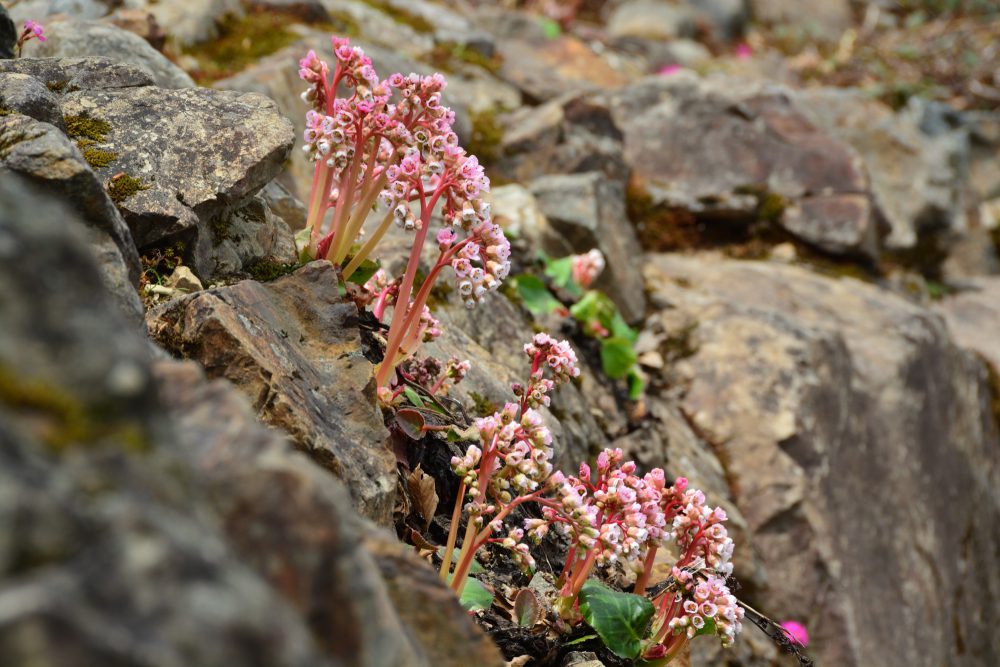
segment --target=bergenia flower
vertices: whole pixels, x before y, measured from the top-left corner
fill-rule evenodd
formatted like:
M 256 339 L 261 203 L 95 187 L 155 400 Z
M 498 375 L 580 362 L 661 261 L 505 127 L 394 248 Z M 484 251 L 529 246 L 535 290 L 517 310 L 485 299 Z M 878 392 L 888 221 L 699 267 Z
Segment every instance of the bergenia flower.
M 27 20 L 16 44 L 18 55 L 19 58 L 22 53 L 24 43 L 33 39 L 37 39 L 42 42 L 47 41 L 43 33 L 43 26 L 35 21 Z
M 808 646 L 809 642 L 809 635 L 806 627 L 802 624 L 793 620 L 785 620 L 780 625 L 781 627 L 792 641 L 804 647 Z

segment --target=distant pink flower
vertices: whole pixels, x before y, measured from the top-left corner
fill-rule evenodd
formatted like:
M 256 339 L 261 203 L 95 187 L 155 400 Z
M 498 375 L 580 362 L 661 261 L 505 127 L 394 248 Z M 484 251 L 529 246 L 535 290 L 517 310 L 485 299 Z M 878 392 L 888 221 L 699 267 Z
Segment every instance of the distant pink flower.
M 677 64 L 672 64 L 661 67 L 657 72 L 657 74 L 663 76 L 667 76 L 675 74 L 679 72 L 683 69 L 681 65 Z
M 738 59 L 745 60 L 751 58 L 753 54 L 751 47 L 745 43 L 741 43 L 736 47 L 735 54 Z
M 41 42 L 47 41 L 43 33 L 43 25 L 28 19 L 25 24 L 23 29 L 17 41 L 16 45 L 18 57 L 21 56 L 24 43 L 36 37 Z
M 809 645 L 809 635 L 805 626 L 797 621 L 791 620 L 786 620 L 780 624 L 782 628 L 793 642 L 797 643 L 804 647 Z

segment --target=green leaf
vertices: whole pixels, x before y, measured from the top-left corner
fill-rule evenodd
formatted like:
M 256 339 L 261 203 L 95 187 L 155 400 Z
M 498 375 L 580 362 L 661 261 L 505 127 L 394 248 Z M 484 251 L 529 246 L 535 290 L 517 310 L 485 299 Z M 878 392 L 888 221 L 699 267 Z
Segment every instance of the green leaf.
M 613 302 L 602 292 L 595 290 L 590 290 L 584 294 L 582 298 L 570 308 L 570 312 L 577 321 L 584 325 L 591 325 L 595 322 L 605 329 L 611 332 L 615 315 L 617 310 Z
M 514 280 L 517 291 L 522 300 L 524 306 L 534 315 L 541 315 L 553 312 L 563 307 L 562 303 L 557 300 L 551 293 L 539 277 L 528 274 L 519 274 Z
M 645 382 L 642 376 L 634 366 L 628 372 L 627 377 L 629 388 L 629 399 L 636 400 L 642 395 L 645 390 L 646 386 Z
M 570 646 L 580 644 L 590 640 L 598 637 L 598 634 L 588 634 L 571 641 L 565 643 L 563 646 Z
M 705 617 L 705 625 L 699 630 L 695 634 L 695 636 L 714 636 L 716 633 L 716 624 L 713 618 Z
M 408 386 L 403 389 L 403 393 L 412 404 L 417 407 L 425 407 L 425 403 L 418 393 L 411 387 Z
M 364 259 L 351 275 L 347 281 L 360 285 L 362 285 L 369 280 L 380 267 L 379 263 L 370 259 Z
M 623 338 L 613 337 L 602 340 L 601 355 L 602 367 L 605 374 L 612 379 L 620 379 L 625 377 L 635 364 L 637 356 L 631 342 Z
M 609 329 L 612 337 L 618 337 L 623 338 L 634 344 L 638 339 L 638 333 L 628 325 L 616 307 L 612 316 Z
M 492 605 L 494 594 L 489 590 L 479 581 L 470 577 L 467 581 L 464 589 L 460 597 L 460 602 L 464 609 L 468 611 L 475 611 L 488 609 Z
M 646 597 L 614 591 L 596 581 L 587 581 L 582 588 L 579 597 L 579 607 L 585 621 L 598 633 L 608 649 L 620 657 L 627 659 L 635 659 L 640 654 L 642 637 L 654 612 L 654 605 Z
M 548 39 L 556 39 L 561 36 L 562 30 L 559 24 L 554 20 L 544 17 L 538 19 L 541 25 L 544 36 Z
M 560 259 L 549 261 L 545 269 L 544 273 L 554 281 L 552 282 L 560 287 L 565 287 L 572 282 L 572 257 L 571 256 Z

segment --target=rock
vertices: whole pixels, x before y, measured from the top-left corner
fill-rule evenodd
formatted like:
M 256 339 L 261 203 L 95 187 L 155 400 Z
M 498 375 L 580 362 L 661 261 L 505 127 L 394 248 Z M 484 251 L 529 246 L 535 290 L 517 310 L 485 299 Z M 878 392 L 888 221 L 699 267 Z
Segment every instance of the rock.
M 603 667 L 603 663 L 599 661 L 596 654 L 592 652 L 585 652 L 571 651 L 563 659 L 560 667 Z
M 506 236 L 514 242 L 523 240 L 527 246 L 541 247 L 544 239 L 551 238 L 555 234 L 532 192 L 524 186 L 517 184 L 492 187 L 489 194 L 493 220 L 503 228 Z
M 140 37 L 150 44 L 156 51 L 162 51 L 166 41 L 166 34 L 152 13 L 138 9 L 119 8 L 106 18 L 108 22 Z
M 567 93 L 593 88 L 614 89 L 626 84 L 627 78 L 610 66 L 608 62 L 588 47 L 585 43 L 570 35 L 563 35 L 555 39 L 532 39 L 521 37 L 499 40 L 497 46 L 503 61 L 498 75 L 520 89 L 529 100 L 546 101 Z
M 921 236 L 965 228 L 965 218 L 961 203 L 965 179 L 961 163 L 968 160 L 968 147 L 957 152 L 920 131 L 919 112 L 915 109 L 897 114 L 885 105 L 856 91 L 839 89 L 808 89 L 795 93 L 796 102 L 812 122 L 853 147 L 864 158 L 876 204 L 891 229 L 884 241 L 886 248 L 897 251 L 915 248 Z
M 0 5 L 0 59 L 12 59 L 15 54 L 15 49 L 18 38 L 17 28 L 7 12 L 6 8 Z
M 501 144 L 503 156 L 496 166 L 497 172 L 507 179 L 524 182 L 546 174 L 603 171 L 608 177 L 622 180 L 627 177 L 628 170 L 623 158 L 622 133 L 613 118 L 608 102 L 600 95 L 575 94 L 565 96 L 534 108 L 523 107 L 503 118 L 504 133 Z
M 322 0 L 245 0 L 244 5 L 249 11 L 266 12 L 273 12 L 288 16 L 305 23 L 331 23 L 331 17 L 324 6 Z
M 152 84 L 153 80 L 148 72 L 134 66 L 115 62 L 106 58 L 89 56 L 57 59 L 41 58 L 23 58 L 12 60 L 0 60 L 0 72 L 10 72 L 30 75 L 43 83 L 52 91 L 59 95 L 84 90 L 109 90 L 147 86 Z
M 794 105 L 784 90 L 751 85 L 742 88 L 726 80 L 702 81 L 686 76 L 676 75 L 651 82 L 612 101 L 616 121 L 624 134 L 624 159 L 633 172 L 633 180 L 651 198 L 651 204 L 683 209 L 708 222 L 719 219 L 753 221 L 771 194 L 793 207 L 791 216 L 778 216 L 778 222 L 807 241 L 832 252 L 874 256 L 878 230 L 870 207 L 863 200 L 870 192 L 862 160 L 852 149 L 814 126 Z
M 337 279 L 330 263 L 315 262 L 291 275 L 267 284 L 245 281 L 229 287 L 197 293 L 164 304 L 146 314 L 149 335 L 169 351 L 199 361 L 210 376 L 228 378 L 250 397 L 261 419 L 288 432 L 300 449 L 347 484 L 360 513 L 382 524 L 390 523 L 395 490 L 395 458 L 386 446 L 387 436 L 376 402 L 373 368 L 362 353 L 356 305 L 337 296 Z
M 593 286 L 605 292 L 615 301 L 626 320 L 634 323 L 645 315 L 645 301 L 642 279 L 637 262 L 641 255 L 641 250 L 625 211 L 624 187 L 622 183 L 609 179 L 598 171 L 580 174 L 547 176 L 532 182 L 529 186 L 555 234 L 549 247 L 561 241 L 570 252 L 583 253 L 597 247 L 606 257 L 606 267 Z
M 166 89 L 152 87 L 114 91 L 82 91 L 66 95 L 63 100 L 64 114 L 105 122 L 111 127 L 99 148 L 118 155 L 113 163 L 97 170 L 102 179 L 124 172 L 135 187 L 119 195 L 119 204 L 140 249 L 172 239 L 185 238 L 194 240 L 190 267 L 203 279 L 229 267 L 218 245 L 222 240 L 213 228 L 230 224 L 231 215 L 278 173 L 293 144 L 291 123 L 278 113 L 273 102 L 259 95 L 201 89 Z
M 263 188 L 259 194 L 273 215 L 281 219 L 288 227 L 293 232 L 301 230 L 305 227 L 307 219 L 307 211 L 305 205 L 276 180 L 269 183 Z
M 979 277 L 967 281 L 959 292 L 945 298 L 939 302 L 936 309 L 942 313 L 955 340 L 961 345 L 982 355 L 994 367 L 994 373 L 1000 373 L 1000 340 L 996 335 L 1000 321 L 1000 277 Z
M 47 41 L 43 42 L 35 40 L 26 44 L 25 53 L 33 57 L 55 57 L 102 56 L 118 62 L 130 64 L 149 73 L 155 85 L 165 88 L 189 88 L 195 85 L 190 76 L 139 36 L 115 26 L 103 23 L 66 18 L 46 23 L 45 30 Z
M 202 291 L 204 288 L 201 282 L 188 267 L 181 265 L 175 268 L 167 280 L 167 285 L 182 292 L 187 293 Z
M 36 79 L 25 74 L 13 73 L 0 73 L 0 106 L 9 111 L 15 112 L 55 126 L 65 132 L 65 125 L 58 102 L 55 96 L 46 86 Z
M 839 39 L 844 31 L 851 27 L 852 21 L 851 3 L 847 0 L 761 0 L 749 0 L 755 21 L 773 26 L 792 25 L 800 29 L 808 36 L 814 39 L 818 38 L 831 42 Z
M 456 601 L 453 593 L 442 585 L 436 571 L 416 557 L 412 548 L 401 543 L 385 532 L 366 526 L 362 538 L 364 546 L 375 562 L 396 612 L 402 617 L 408 634 L 427 656 L 427 664 L 461 667 L 470 663 L 494 667 L 505 664 L 496 646 L 475 624 L 468 613 Z
M 114 4 L 115 0 L 23 0 L 14 3 L 11 9 L 11 16 L 19 25 L 28 20 L 40 21 L 48 25 L 43 19 L 55 15 L 65 15 L 83 19 L 97 19 L 106 15 L 109 11 L 109 4 Z
M 325 9 L 332 14 L 358 27 L 362 41 L 369 44 L 374 43 L 397 52 L 401 58 L 419 58 L 425 56 L 431 52 L 435 44 L 433 35 L 415 28 L 404 21 L 398 21 L 385 12 L 377 8 L 377 3 L 369 3 L 362 0 L 322 0 Z M 318 54 L 329 54 L 328 36 L 324 46 L 315 49 Z M 376 69 L 384 77 L 393 71 L 383 72 L 383 66 L 375 62 Z
M 615 38 L 628 37 L 637 37 L 652 40 L 669 40 L 680 37 L 692 37 L 695 33 L 695 24 L 693 14 L 685 5 L 665 0 L 630 0 L 616 6 L 608 18 L 607 29 L 610 35 Z
M 218 25 L 227 17 L 244 15 L 240 0 L 137 0 L 129 5 L 134 8 L 143 9 L 153 14 L 159 24 L 167 27 L 168 38 L 179 46 L 184 47 L 201 43 L 219 37 Z
M 262 267 L 292 265 L 297 263 L 298 255 L 293 234 L 284 221 L 273 214 L 262 196 L 256 195 L 244 206 L 223 218 L 213 222 L 210 235 L 199 235 L 194 251 L 196 266 L 213 266 L 212 274 L 220 276 L 252 275 Z
M 967 112 L 966 117 L 969 126 L 971 149 L 969 172 L 969 183 L 977 199 L 984 200 L 1000 198 L 1000 167 L 995 158 L 1000 146 L 1000 112 L 987 112 Z
M 746 519 L 768 583 L 748 593 L 751 604 L 774 616 L 804 619 L 813 635 L 809 649 L 819 664 L 985 664 L 998 649 L 997 638 L 970 630 L 996 618 L 994 599 L 1000 585 L 991 559 L 982 555 L 1000 548 L 1000 507 L 995 492 L 1000 475 L 993 453 L 1000 442 L 984 364 L 954 344 L 939 316 L 876 287 L 848 279 L 822 278 L 797 267 L 760 262 L 741 262 L 710 256 L 652 255 L 645 273 L 655 307 L 671 307 L 698 320 L 697 351 L 678 362 L 674 371 L 682 378 L 679 407 L 692 428 L 719 452 L 735 502 Z M 931 623 L 946 608 L 951 622 Z M 899 611 L 887 621 L 887 609 Z
M 7 171 L 19 174 L 78 212 L 84 222 L 108 237 L 115 245 L 123 261 L 130 286 L 138 284 L 140 268 L 138 256 L 130 231 L 109 197 L 104 185 L 91 169 L 76 146 L 54 126 L 17 114 L 6 117 L 0 128 L 0 173 Z M 131 296 L 116 291 L 124 302 L 129 303 Z M 110 269 L 113 275 L 119 270 L 111 264 Z M 112 279 L 110 284 L 118 284 L 118 279 Z M 103 257 L 111 257 L 102 251 Z
M 0 179 L 0 376 L 0 604 L 0 663 L 111 664 L 127 667 L 168 667 L 183 663 L 331 667 L 348 664 L 370 667 L 443 665 L 457 667 L 470 657 L 489 667 L 503 664 L 496 650 L 433 573 L 390 537 L 352 514 L 341 486 L 291 447 L 280 432 L 259 426 L 247 401 L 227 381 L 207 382 L 196 364 L 151 359 L 149 342 L 126 326 L 101 288 L 96 269 L 66 210 L 7 179 Z M 401 582 L 419 581 L 401 599 Z
M 864 194 L 842 194 L 829 196 L 820 195 L 807 198 L 790 206 L 783 212 L 782 226 L 797 237 L 829 253 L 836 255 L 859 254 L 869 258 L 878 257 L 879 245 L 870 198 Z

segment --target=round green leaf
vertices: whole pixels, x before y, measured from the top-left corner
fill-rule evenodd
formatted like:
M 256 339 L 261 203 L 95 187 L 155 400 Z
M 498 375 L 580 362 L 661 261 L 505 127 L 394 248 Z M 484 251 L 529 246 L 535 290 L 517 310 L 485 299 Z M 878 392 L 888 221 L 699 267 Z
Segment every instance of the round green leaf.
M 654 606 L 649 600 L 642 596 L 615 591 L 595 581 L 587 581 L 582 588 L 579 597 L 579 607 L 584 619 L 598 634 L 610 651 L 627 660 L 637 658 L 641 650 L 641 641 L 654 611 Z
M 475 611 L 488 609 L 492 605 L 494 594 L 489 590 L 479 581 L 470 577 L 467 581 L 464 589 L 460 598 L 460 602 L 464 609 L 468 611 Z
M 616 337 L 601 340 L 601 353 L 602 369 L 607 376 L 613 379 L 619 379 L 625 377 L 636 362 L 637 356 L 632 344 L 627 339 Z

